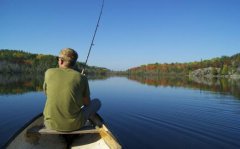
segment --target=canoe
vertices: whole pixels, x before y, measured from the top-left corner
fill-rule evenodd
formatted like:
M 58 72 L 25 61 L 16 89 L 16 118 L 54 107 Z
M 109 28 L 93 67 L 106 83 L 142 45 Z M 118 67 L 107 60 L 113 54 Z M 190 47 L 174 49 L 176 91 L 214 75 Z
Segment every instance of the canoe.
M 5 146 L 6 149 L 57 149 L 67 149 L 65 148 L 74 149 L 120 149 L 122 148 L 118 141 L 113 135 L 104 122 L 101 128 L 96 127 L 92 125 L 88 120 L 84 127 L 79 130 L 70 132 L 60 132 L 47 129 L 43 126 L 43 116 L 41 113 L 28 123 L 20 130 L 9 140 Z

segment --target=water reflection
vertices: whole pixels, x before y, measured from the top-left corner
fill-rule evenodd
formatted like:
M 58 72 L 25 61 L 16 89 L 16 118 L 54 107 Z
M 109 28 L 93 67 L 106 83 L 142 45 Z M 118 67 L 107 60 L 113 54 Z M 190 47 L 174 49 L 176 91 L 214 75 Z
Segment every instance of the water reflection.
M 40 91 L 42 90 L 43 76 L 41 75 L 34 75 L 18 74 L 16 75 L 0 75 L 0 93 L 1 95 L 14 94 L 21 94 L 26 92 L 35 91 Z
M 192 78 L 180 76 L 144 76 L 135 75 L 131 76 L 128 76 L 128 79 L 134 81 L 144 84 L 157 87 L 159 86 L 182 87 L 190 88 L 209 91 L 218 92 L 225 94 L 230 94 L 240 99 L 240 80 L 235 79 L 219 78 Z M 44 76 L 45 75 L 23 75 L 20 74 L 16 75 L 0 75 L 0 95 L 15 94 L 21 94 L 26 92 L 37 91 L 42 91 L 42 87 Z M 102 76 L 96 75 L 98 76 L 88 76 L 89 80 L 105 80 L 109 78 L 111 76 L 104 75 L 100 75 Z
M 136 81 L 143 84 L 159 87 L 158 86 L 182 87 L 202 90 L 215 92 L 219 92 L 223 94 L 230 94 L 240 99 L 240 91 L 239 93 L 240 87 L 240 80 L 238 79 L 218 78 L 191 78 L 187 76 L 180 76 L 182 77 L 176 76 L 143 76 L 136 75 L 132 76 L 129 76 L 128 79 Z
M 42 87 L 44 79 L 44 75 L 42 74 L 30 74 L 32 75 L 26 74 L 20 74 L 2 75 L 0 73 L 0 95 L 17 94 L 22 94 L 28 92 L 42 91 Z M 95 75 L 87 77 L 91 80 L 104 80 L 108 78 L 108 76 L 98 76 L 100 75 L 94 76 Z

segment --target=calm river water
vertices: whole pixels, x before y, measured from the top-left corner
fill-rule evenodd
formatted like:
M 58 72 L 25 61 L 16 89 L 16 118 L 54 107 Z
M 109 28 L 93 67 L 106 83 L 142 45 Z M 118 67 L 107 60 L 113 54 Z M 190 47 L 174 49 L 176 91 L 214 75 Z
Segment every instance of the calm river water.
M 199 81 L 177 78 L 157 78 L 131 77 L 127 78 L 123 77 L 112 77 L 110 78 L 94 79 L 89 81 L 92 99 L 96 97 L 102 100 L 102 106 L 99 112 L 108 124 L 111 130 L 121 143 L 125 149 L 204 149 L 208 148 L 213 149 L 240 149 L 240 100 L 239 96 L 240 88 L 240 81 L 219 80 L 203 81 L 202 85 Z M 45 97 L 41 89 L 41 81 L 37 80 L 29 81 L 29 78 L 18 79 L 12 78 L 4 79 L 0 76 L 0 119 L 0 149 L 10 137 L 27 122 L 42 111 L 45 103 Z

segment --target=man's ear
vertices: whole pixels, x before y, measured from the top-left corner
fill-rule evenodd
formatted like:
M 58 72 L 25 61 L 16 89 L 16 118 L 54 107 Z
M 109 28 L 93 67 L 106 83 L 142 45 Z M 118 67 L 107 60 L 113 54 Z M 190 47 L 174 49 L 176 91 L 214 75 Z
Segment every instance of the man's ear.
M 60 61 L 61 66 L 64 62 L 61 58 Z

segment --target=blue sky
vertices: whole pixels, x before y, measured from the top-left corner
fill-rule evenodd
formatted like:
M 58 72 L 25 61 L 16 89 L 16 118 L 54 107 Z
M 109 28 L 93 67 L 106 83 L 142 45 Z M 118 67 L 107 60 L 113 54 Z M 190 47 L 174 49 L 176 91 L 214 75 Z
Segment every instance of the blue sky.
M 90 65 L 106 67 L 115 70 L 123 70 L 144 64 L 155 63 L 189 62 L 220 57 L 224 55 L 229 56 L 240 52 L 240 0 L 105 0 L 105 4 L 102 17 L 95 41 L 95 45 L 92 49 L 88 63 Z M 57 55 L 62 48 L 69 47 L 73 48 L 79 53 L 79 57 L 78 61 L 85 61 L 100 10 L 101 4 L 101 0 L 0 0 L 0 49 L 17 49 L 35 53 Z

